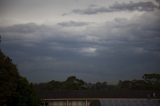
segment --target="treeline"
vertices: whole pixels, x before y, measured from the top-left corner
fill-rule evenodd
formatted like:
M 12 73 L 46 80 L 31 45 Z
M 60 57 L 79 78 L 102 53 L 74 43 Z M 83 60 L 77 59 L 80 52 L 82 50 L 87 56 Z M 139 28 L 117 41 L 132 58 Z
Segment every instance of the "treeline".
M 142 78 L 142 80 L 131 80 L 133 81 L 127 80 L 123 81 L 119 81 L 118 85 L 120 88 L 127 89 L 131 89 L 135 90 L 133 89 L 138 90 L 158 90 L 156 91 L 160 90 L 160 74 L 156 73 L 151 73 L 153 74 L 144 74 Z
M 121 80 L 115 85 L 111 85 L 106 82 L 89 83 L 86 82 L 73 76 L 68 77 L 65 81 L 57 81 L 53 80 L 46 83 L 33 84 L 37 90 L 126 90 L 150 90 L 154 91 L 160 90 L 160 74 L 152 73 L 154 74 L 145 74 L 143 75 L 141 80 L 127 80 L 121 81 Z
M 33 85 L 28 82 L 27 79 L 19 75 L 18 71 L 15 64 L 13 64 L 11 59 L 3 54 L 0 49 L 0 106 L 39 106 L 39 100 L 35 93 L 34 88 L 33 90 Z

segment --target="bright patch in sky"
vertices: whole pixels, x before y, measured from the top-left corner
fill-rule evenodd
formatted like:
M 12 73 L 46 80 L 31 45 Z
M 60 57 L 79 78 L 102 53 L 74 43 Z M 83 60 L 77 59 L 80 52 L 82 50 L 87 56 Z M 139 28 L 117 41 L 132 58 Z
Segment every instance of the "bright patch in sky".
M 92 54 L 96 53 L 96 48 L 88 47 L 90 48 L 82 48 L 81 51 L 83 53 Z

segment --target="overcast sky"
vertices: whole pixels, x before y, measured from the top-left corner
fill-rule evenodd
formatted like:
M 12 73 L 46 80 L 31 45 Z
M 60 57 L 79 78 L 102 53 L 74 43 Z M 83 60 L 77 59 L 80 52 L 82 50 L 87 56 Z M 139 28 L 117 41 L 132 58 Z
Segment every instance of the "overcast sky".
M 0 33 L 2 36 L 2 42 L 1 47 L 3 52 L 13 59 L 13 61 L 18 67 L 20 74 L 26 77 L 33 82 L 43 82 L 51 80 L 64 80 L 69 76 L 74 75 L 88 82 L 105 81 L 112 82 L 120 80 L 133 79 L 140 79 L 144 73 L 152 73 L 160 71 L 160 0 L 0 0 Z

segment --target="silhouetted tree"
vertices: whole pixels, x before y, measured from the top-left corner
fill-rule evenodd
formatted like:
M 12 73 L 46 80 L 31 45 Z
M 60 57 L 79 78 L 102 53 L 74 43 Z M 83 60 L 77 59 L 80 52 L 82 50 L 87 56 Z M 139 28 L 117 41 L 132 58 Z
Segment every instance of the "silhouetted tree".
M 17 70 L 16 65 L 13 64 L 11 59 L 10 58 L 6 56 L 0 51 L 0 106 L 5 106 L 3 105 L 10 106 L 38 106 L 38 99 L 35 94 L 31 86 L 28 81 L 24 78 L 20 76 Z
M 150 74 L 144 74 L 143 77 L 144 80 L 147 84 L 147 88 L 149 89 L 156 90 L 160 90 L 160 74 L 156 73 L 152 73 Z
M 85 87 L 85 82 L 82 80 L 78 79 L 74 76 L 69 76 L 71 77 L 68 77 L 66 81 L 64 81 L 63 85 L 64 89 L 73 90 L 78 90 L 86 88 Z

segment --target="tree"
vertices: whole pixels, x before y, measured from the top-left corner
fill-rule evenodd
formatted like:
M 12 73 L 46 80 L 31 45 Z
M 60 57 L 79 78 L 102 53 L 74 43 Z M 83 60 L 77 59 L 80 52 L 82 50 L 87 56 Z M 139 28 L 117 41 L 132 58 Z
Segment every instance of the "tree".
M 86 88 L 85 87 L 85 82 L 82 80 L 78 79 L 74 76 L 70 76 L 70 78 L 69 76 L 65 82 L 64 80 L 63 87 L 64 89 L 71 90 L 78 90 Z
M 58 90 L 62 89 L 62 82 L 53 80 L 49 82 L 46 84 L 47 89 L 52 90 Z
M 147 83 L 143 80 L 132 80 L 132 89 L 137 90 L 146 90 L 147 88 Z
M 156 73 L 152 73 L 150 74 L 145 74 L 144 73 L 143 78 L 147 84 L 147 88 L 149 89 L 156 90 L 160 90 L 160 74 Z
M 120 88 L 127 89 L 131 89 L 132 87 L 132 81 L 127 80 L 123 81 L 120 80 L 118 86 L 120 86 Z
M 11 63 L 12 60 L 8 57 L 6 57 L 0 50 L 0 93 L 1 91 L 0 96 L 0 105 L 1 105 L 7 102 L 7 100 L 9 100 L 11 96 L 15 95 L 17 84 L 18 79 L 19 75 L 18 73 L 15 65 Z
M 91 85 L 90 89 L 99 90 L 107 90 L 108 89 L 108 85 L 107 82 L 96 82 L 95 84 L 91 84 Z M 89 83 L 89 85 L 90 85 L 90 84 Z
M 18 71 L 15 64 L 13 64 L 11 59 L 10 58 L 6 56 L 0 51 L 0 106 L 5 106 L 3 105 L 10 106 L 38 106 L 38 98 L 36 96 L 32 87 L 26 79 L 19 75 Z

